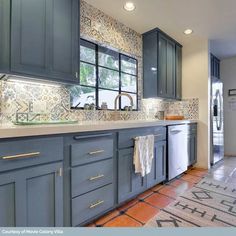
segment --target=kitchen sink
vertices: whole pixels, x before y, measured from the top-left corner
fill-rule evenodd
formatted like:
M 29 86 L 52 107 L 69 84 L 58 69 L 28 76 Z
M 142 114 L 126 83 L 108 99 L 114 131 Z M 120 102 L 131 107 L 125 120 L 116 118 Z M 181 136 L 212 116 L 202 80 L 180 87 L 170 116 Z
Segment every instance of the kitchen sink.
M 76 120 L 57 120 L 55 121 L 22 121 L 14 122 L 15 125 L 43 125 L 56 124 L 54 125 L 59 124 L 75 124 L 79 122 Z

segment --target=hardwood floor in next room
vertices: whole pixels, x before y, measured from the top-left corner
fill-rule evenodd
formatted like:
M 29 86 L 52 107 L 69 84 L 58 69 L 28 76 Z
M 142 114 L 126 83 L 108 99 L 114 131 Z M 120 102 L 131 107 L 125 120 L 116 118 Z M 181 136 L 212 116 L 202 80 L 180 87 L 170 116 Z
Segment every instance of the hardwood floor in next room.
M 158 185 L 147 191 L 141 194 L 134 199 L 126 203 L 122 206 L 115 210 L 102 217 L 91 224 L 87 225 L 89 227 L 141 227 L 145 225 L 148 221 L 160 212 L 160 210 L 164 208 L 174 201 L 175 201 L 177 197 L 193 187 L 206 176 L 215 180 L 219 180 L 225 183 L 236 183 L 236 158 L 226 158 L 216 165 L 209 171 L 203 169 L 193 168 L 189 170 L 181 176 L 163 185 Z

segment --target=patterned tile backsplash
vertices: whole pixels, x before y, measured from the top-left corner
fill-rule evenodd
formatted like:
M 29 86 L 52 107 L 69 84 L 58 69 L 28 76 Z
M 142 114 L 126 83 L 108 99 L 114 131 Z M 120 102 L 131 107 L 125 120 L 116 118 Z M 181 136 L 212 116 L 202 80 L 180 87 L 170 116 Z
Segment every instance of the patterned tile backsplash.
M 62 120 L 96 121 L 104 121 L 112 119 L 113 111 L 95 111 L 73 110 L 70 109 L 70 97 L 69 90 L 63 85 L 57 85 L 45 84 L 34 82 L 24 81 L 18 80 L 20 81 L 2 81 L 0 86 L 1 96 L 1 123 L 9 123 L 17 121 L 39 121 Z M 123 112 L 119 112 L 121 120 L 125 120 L 154 119 L 157 111 L 164 110 L 168 114 L 184 115 L 186 119 L 198 119 L 198 99 L 194 98 L 176 102 L 164 101 L 157 99 L 145 99 L 141 100 L 141 111 Z
M 90 5 L 81 0 L 81 37 L 125 54 L 135 57 L 138 61 L 138 97 L 140 106 L 139 111 L 125 112 L 120 112 L 120 119 L 125 120 L 150 119 L 154 119 L 157 111 L 162 110 L 169 114 L 173 114 L 184 115 L 186 119 L 198 119 L 198 99 L 194 98 L 177 102 L 168 102 L 155 99 L 142 99 L 142 36 L 133 30 L 129 28 Z M 3 123 L 10 123 L 17 120 L 22 121 L 43 121 L 56 120 L 103 121 L 112 119 L 113 111 L 94 111 L 70 110 L 70 97 L 69 90 L 63 85 L 33 82 L 20 80 L 15 81 L 0 81 L 0 121 Z

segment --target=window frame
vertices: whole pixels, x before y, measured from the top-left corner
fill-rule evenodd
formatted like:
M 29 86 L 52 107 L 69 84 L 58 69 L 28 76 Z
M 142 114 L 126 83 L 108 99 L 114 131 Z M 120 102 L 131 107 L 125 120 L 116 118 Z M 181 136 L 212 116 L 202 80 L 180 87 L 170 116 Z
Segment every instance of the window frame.
M 138 80 L 138 60 L 135 58 L 130 56 L 111 49 L 103 46 L 101 46 L 95 43 L 82 38 L 81 38 L 80 42 L 80 46 L 88 47 L 90 47 L 85 45 L 92 45 L 91 49 L 96 51 L 95 52 L 95 64 L 80 59 L 80 63 L 85 63 L 83 64 L 94 66 L 95 68 L 95 86 L 93 86 L 81 84 L 80 77 L 79 80 L 79 86 L 84 87 L 94 88 L 95 90 L 95 100 L 96 110 L 101 110 L 101 108 L 99 108 L 99 90 L 104 90 L 116 92 L 119 94 L 123 93 L 127 93 L 131 95 L 135 95 L 136 97 L 136 109 L 133 109 L 133 111 L 138 111 Z M 119 76 L 118 90 L 101 87 L 99 85 L 99 68 L 107 69 L 108 70 L 117 72 Z M 108 66 L 99 65 L 99 56 L 100 48 L 105 51 L 107 50 L 118 55 L 118 69 L 111 68 L 107 67 Z M 136 78 L 136 92 L 130 92 L 122 90 L 122 74 L 132 76 Z M 122 56 L 125 58 L 131 59 L 135 61 L 136 63 L 136 75 L 122 71 L 121 64 Z M 121 109 L 121 97 L 119 100 L 119 105 L 118 107 L 120 111 Z M 71 107 L 71 109 L 83 109 L 83 107 Z M 114 111 L 114 109 L 113 109 L 109 109 L 107 110 Z

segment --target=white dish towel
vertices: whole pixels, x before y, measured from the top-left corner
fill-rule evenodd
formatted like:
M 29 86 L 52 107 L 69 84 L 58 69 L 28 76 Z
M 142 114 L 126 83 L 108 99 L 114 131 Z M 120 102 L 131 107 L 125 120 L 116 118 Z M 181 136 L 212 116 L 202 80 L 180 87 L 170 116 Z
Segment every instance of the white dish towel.
M 147 135 L 149 136 L 144 136 L 136 137 L 135 140 L 134 155 L 133 159 L 133 163 L 135 167 L 135 173 L 140 173 L 142 177 L 143 177 L 151 172 L 152 165 L 152 161 L 154 156 L 154 135 Z

